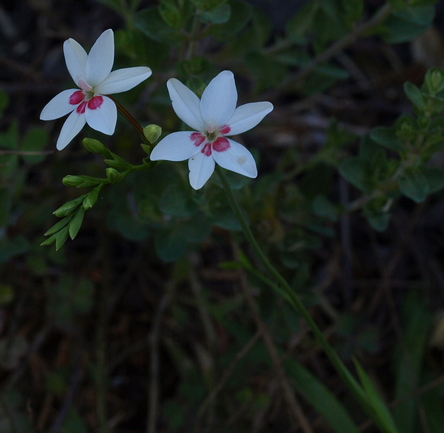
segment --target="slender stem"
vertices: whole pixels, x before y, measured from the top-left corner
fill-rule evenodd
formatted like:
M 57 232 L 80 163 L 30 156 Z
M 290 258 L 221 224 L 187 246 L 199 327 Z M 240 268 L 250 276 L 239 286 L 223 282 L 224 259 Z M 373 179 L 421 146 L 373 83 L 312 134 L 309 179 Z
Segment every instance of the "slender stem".
M 144 143 L 149 145 L 145 136 L 143 132 L 143 128 L 142 127 L 132 115 L 119 103 L 116 99 L 109 95 L 107 95 L 116 105 L 119 111 L 137 131 L 141 137 Z
M 310 327 L 340 376 L 359 400 L 364 408 L 371 410 L 367 399 L 364 394 L 361 387 L 349 371 L 333 348 L 329 343 L 294 291 L 288 283 L 271 263 L 263 252 L 255 238 L 235 197 L 224 172 L 218 165 L 216 169 L 236 217 L 240 223 L 247 239 L 255 253 L 266 269 L 278 284 L 273 283 L 272 281 L 267 279 L 269 283 L 276 291 L 280 293 L 284 292 L 287 299 L 297 312 L 303 317 Z

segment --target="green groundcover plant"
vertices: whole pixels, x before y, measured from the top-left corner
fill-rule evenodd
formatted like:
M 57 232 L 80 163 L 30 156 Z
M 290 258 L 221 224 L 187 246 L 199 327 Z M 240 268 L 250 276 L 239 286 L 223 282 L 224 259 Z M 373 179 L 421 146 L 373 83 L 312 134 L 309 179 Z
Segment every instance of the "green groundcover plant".
M 331 235 L 332 223 L 358 212 L 376 234 L 388 228 L 394 208 L 405 201 L 418 205 L 444 188 L 444 169 L 430 162 L 444 149 L 444 71 L 434 66 L 425 72 L 421 85 L 406 81 L 403 89 L 411 106 L 398 118 L 354 135 L 332 119 L 322 146 L 304 162 L 293 148 L 275 158 L 266 146 L 254 146 L 264 127 L 272 129 L 281 112 L 280 105 L 286 98 L 302 101 L 350 79 L 348 69 L 335 60 L 358 41 L 370 39 L 386 45 L 407 43 L 423 34 L 434 22 L 436 0 L 390 0 L 374 8 L 362 0 L 308 0 L 287 20 L 284 29 L 274 32 L 267 15 L 244 0 L 160 0 L 155 6 L 144 8 L 140 0 L 100 0 L 124 20 L 120 30 L 104 29 L 88 51 L 71 37 L 62 44 L 66 67 L 76 87 L 62 90 L 41 109 L 40 120 L 51 121 L 66 116 L 55 145 L 61 156 L 80 147 L 79 135 L 92 135 L 80 141 L 95 165 L 93 172 L 65 174 L 62 182 L 69 190 L 69 199 L 52 213 L 59 219 L 46 231 L 43 246 L 54 245 L 58 255 L 80 236 L 92 209 L 107 203 L 107 226 L 134 242 L 149 242 L 160 261 L 177 270 L 184 257 L 190 258 L 212 237 L 235 257 L 216 263 L 223 272 L 239 274 L 246 288 L 243 296 L 260 325 L 272 320 L 264 300 L 277 305 L 286 317 L 286 332 L 301 318 L 338 380 L 333 390 L 294 356 L 289 359 L 275 347 L 268 330 L 261 328 L 267 354 L 277 372 L 280 394 L 292 409 L 300 405 L 295 403 L 296 394 L 325 421 L 323 427 L 310 426 L 310 419 L 290 408 L 293 429 L 268 431 L 330 431 L 352 433 L 366 430 L 390 433 L 443 432 L 443 391 L 437 384 L 418 406 L 416 389 L 432 380 L 433 372 L 423 369 L 422 358 L 431 322 L 428 308 L 419 294 L 405 295 L 406 318 L 402 349 L 410 355 L 398 361 L 390 399 L 399 401 L 396 405 L 387 404 L 387 396 L 356 353 L 342 353 L 330 340 L 310 310 L 317 297 L 301 289 L 311 277 L 309 251 Z M 214 378 L 207 377 L 208 383 L 192 375 L 182 383 L 195 391 L 181 391 L 193 404 L 181 408 L 178 397 L 161 407 L 167 426 L 160 430 L 159 396 L 153 393 L 147 416 L 146 431 L 222 431 L 231 432 L 256 431 L 251 425 L 229 423 L 222 429 L 218 420 L 225 417 L 230 403 L 213 406 L 205 422 L 203 415 L 214 397 Z M 53 299 L 53 314 L 60 320 L 91 312 L 94 287 L 86 279 L 77 288 L 78 299 L 68 300 L 72 283 L 67 276 Z M 113 431 L 107 412 L 104 347 L 100 346 L 97 361 L 97 432 Z M 0 404 L 0 420 L 6 431 L 31 432 L 29 421 L 19 413 L 20 397 Z M 338 201 L 322 178 L 324 172 L 351 185 L 357 193 L 354 201 Z M 74 409 L 68 412 L 59 431 L 90 431 L 88 426 Z M 271 403 L 254 396 L 247 387 L 236 390 L 231 405 L 253 401 L 258 411 Z M 27 250 L 17 239 L 3 237 L 8 246 L 5 261 Z M 264 236 L 259 223 L 271 212 L 277 225 L 272 235 Z M 214 319 L 240 337 L 243 332 L 224 321 L 223 312 L 208 307 Z M 106 299 L 109 294 L 99 294 L 99 315 L 103 333 L 107 322 Z M 42 127 L 33 143 L 53 143 Z M 297 187 L 301 178 L 317 191 L 310 195 Z M 227 301 L 227 312 L 239 305 L 235 295 Z M 6 189 L 0 196 L 4 204 L 13 200 Z M 263 296 L 259 309 L 255 299 L 255 289 Z M 123 68 L 114 69 L 115 54 Z M 122 199 L 129 189 L 133 202 Z M 165 303 L 170 302 L 169 288 L 165 288 Z M 135 133 L 118 126 L 126 122 Z M 257 368 L 270 361 L 257 361 Z M 273 134 L 266 139 L 273 145 Z M 237 360 L 233 352 L 228 360 Z M 132 163 L 135 154 L 140 162 Z

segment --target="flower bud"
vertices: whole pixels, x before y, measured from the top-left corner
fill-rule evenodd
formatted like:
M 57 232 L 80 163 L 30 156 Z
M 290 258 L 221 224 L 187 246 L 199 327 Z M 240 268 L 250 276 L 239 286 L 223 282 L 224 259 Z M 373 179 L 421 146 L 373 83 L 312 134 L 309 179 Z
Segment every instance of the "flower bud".
M 72 213 L 77 207 L 83 201 L 85 197 L 85 195 L 83 195 L 73 200 L 67 202 L 53 212 L 54 215 L 58 217 L 64 217 Z
M 67 186 L 71 186 L 79 188 L 82 187 L 89 187 L 97 185 L 102 183 L 103 179 L 90 176 L 82 175 L 77 176 L 75 175 L 66 175 L 62 180 L 63 184 Z
M 66 186 L 78 187 L 80 185 L 85 181 L 79 176 L 71 175 L 67 175 L 62 179 L 62 183 Z
M 104 171 L 106 171 L 106 175 L 109 180 L 111 183 L 115 183 L 119 181 L 121 177 L 120 173 L 115 169 L 111 167 L 109 167 Z
M 153 124 L 149 124 L 151 125 L 146 126 L 143 130 L 144 135 L 150 143 L 155 143 L 158 139 L 162 133 L 162 129 L 160 126 Z
M 83 140 L 83 144 L 86 149 L 90 152 L 96 154 L 100 154 L 108 158 L 110 157 L 110 153 L 108 149 L 99 141 L 95 139 L 88 138 L 84 138 Z
M 95 188 L 87 195 L 83 201 L 83 207 L 86 211 L 87 210 L 93 207 L 97 201 L 99 193 L 103 185 L 103 183 Z
M 427 73 L 425 77 L 425 84 L 430 94 L 434 95 L 443 90 L 444 88 L 444 71 L 440 69 L 436 68 L 431 68 Z

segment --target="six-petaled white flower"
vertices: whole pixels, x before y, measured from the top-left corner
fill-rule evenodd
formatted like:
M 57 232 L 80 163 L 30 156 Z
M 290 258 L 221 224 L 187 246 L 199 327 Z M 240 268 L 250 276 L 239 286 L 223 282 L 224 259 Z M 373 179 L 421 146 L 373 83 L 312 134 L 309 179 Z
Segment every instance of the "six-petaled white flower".
M 161 140 L 151 152 L 150 159 L 154 161 L 159 160 L 177 161 L 188 160 L 190 185 L 196 190 L 201 188 L 211 176 L 215 168 L 215 163 L 229 170 L 254 179 L 257 175 L 257 169 L 255 161 L 250 152 L 242 145 L 225 136 L 237 135 L 249 130 L 255 126 L 269 113 L 273 110 L 273 105 L 269 102 L 258 102 L 242 105 L 236 108 L 237 100 L 237 92 L 234 80 L 234 74 L 230 71 L 222 71 L 208 85 L 202 95 L 201 99 L 177 79 L 168 79 L 167 86 L 174 110 L 181 120 L 196 131 L 173 132 Z
M 40 120 L 53 120 L 70 113 L 63 126 L 56 144 L 58 150 L 64 149 L 80 131 L 87 122 L 91 128 L 108 135 L 113 135 L 117 120 L 117 109 L 115 104 L 107 95 L 123 92 L 133 88 L 151 75 L 151 69 L 143 66 L 120 69 L 111 72 L 114 61 L 114 35 L 112 30 L 108 29 L 100 35 L 88 54 L 74 39 L 65 40 L 63 47 L 66 64 L 71 77 L 80 89 L 71 89 L 63 91 L 54 97 L 43 109 L 40 116 Z

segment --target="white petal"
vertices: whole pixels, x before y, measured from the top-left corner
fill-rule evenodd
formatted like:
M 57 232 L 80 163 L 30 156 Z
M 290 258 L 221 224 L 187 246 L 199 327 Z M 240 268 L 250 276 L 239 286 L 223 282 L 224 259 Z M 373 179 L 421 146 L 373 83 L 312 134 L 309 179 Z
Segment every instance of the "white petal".
M 196 190 L 200 189 L 208 180 L 214 171 L 215 166 L 215 162 L 212 156 L 206 156 L 204 153 L 200 152 L 195 155 L 189 159 L 188 163 L 189 171 L 190 169 L 189 176 L 190 185 Z
M 86 65 L 88 56 L 86 52 L 79 43 L 74 40 L 70 38 L 64 42 L 63 49 L 67 68 L 74 82 L 80 87 L 79 82 L 81 80 L 86 81 Z
M 55 147 L 59 150 L 63 150 L 71 141 L 82 129 L 86 122 L 85 116 L 84 114 L 80 114 L 74 111 L 68 116 L 62 128 Z
M 113 71 L 108 75 L 108 77 L 95 88 L 96 93 L 108 95 L 124 92 L 136 86 L 150 76 L 152 72 L 150 68 L 146 67 L 134 67 L 130 68 L 126 68 Z
M 43 109 L 40 115 L 40 120 L 52 120 L 60 118 L 74 110 L 76 106 L 69 103 L 69 97 L 75 92 L 79 89 L 70 89 L 61 92 L 49 101 Z
M 228 121 L 228 125 L 230 128 L 230 132 L 226 135 L 233 135 L 242 133 L 251 129 L 257 125 L 266 115 L 272 111 L 274 107 L 270 102 L 265 101 L 263 102 L 259 102 L 246 104 L 238 107 L 235 111 L 233 115 Z
M 99 84 L 110 74 L 114 61 L 114 35 L 112 30 L 108 29 L 100 35 L 90 50 L 86 64 L 86 82 L 93 87 Z
M 237 101 L 237 92 L 234 80 L 234 74 L 230 71 L 222 71 L 211 81 L 203 92 L 200 105 L 201 113 L 206 125 L 222 126 L 226 124 L 233 114 L 235 110 Z
M 193 132 L 185 131 L 181 131 L 170 134 L 164 138 L 155 146 L 150 155 L 150 159 L 153 161 L 161 160 L 174 161 L 180 161 L 189 159 L 197 153 L 199 153 L 204 144 L 203 143 L 199 146 L 196 146 L 190 137 Z
M 255 160 L 249 150 L 239 143 L 230 139 L 228 139 L 230 146 L 227 150 L 221 152 L 217 152 L 213 150 L 212 154 L 217 164 L 226 169 L 243 175 L 252 178 L 257 178 L 257 168 Z
M 90 127 L 98 131 L 111 136 L 114 132 L 117 120 L 117 109 L 115 103 L 109 98 L 105 96 L 102 96 L 103 102 L 101 106 L 95 109 L 86 108 L 85 114 L 86 118 L 86 121 Z
M 168 80 L 167 85 L 173 108 L 178 117 L 186 124 L 192 128 L 200 131 L 204 131 L 204 124 L 200 110 L 200 102 L 198 97 L 189 89 L 178 80 L 174 78 Z

